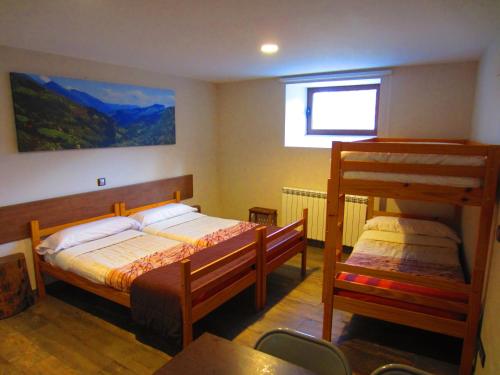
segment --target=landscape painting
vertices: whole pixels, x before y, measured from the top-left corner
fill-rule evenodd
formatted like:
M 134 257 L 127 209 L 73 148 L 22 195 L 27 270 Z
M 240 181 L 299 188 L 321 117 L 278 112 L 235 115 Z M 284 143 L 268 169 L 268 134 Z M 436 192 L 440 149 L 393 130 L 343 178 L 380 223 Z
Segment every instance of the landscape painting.
M 18 147 L 19 152 L 54 150 L 175 144 L 175 94 L 173 90 L 59 77 L 22 73 L 10 73 L 13 98 Z

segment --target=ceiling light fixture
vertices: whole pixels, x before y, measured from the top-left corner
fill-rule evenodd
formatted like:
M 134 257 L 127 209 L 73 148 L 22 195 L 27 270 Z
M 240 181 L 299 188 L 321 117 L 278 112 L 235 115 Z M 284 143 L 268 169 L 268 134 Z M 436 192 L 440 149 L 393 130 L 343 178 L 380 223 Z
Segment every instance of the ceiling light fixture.
M 270 44 L 263 44 L 261 47 L 261 52 L 265 54 L 272 54 L 276 53 L 279 49 L 279 46 L 276 44 L 268 43 Z

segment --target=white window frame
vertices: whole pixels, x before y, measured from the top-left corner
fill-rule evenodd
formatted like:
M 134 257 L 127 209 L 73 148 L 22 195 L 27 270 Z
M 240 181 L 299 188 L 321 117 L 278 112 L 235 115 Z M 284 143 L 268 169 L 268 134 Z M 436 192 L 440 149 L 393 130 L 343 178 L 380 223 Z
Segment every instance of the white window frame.
M 343 86 L 375 84 L 380 84 L 382 88 L 382 77 L 392 74 L 392 70 L 378 70 L 376 71 L 369 71 L 347 72 L 309 75 L 285 77 L 280 78 L 280 82 L 285 83 L 285 132 L 284 147 L 293 147 L 330 148 L 332 141 L 337 140 L 346 142 L 367 139 L 375 135 L 358 135 L 354 134 L 334 135 L 319 135 L 307 134 L 307 94 L 308 88 L 320 87 Z M 379 117 L 376 122 L 379 123 Z

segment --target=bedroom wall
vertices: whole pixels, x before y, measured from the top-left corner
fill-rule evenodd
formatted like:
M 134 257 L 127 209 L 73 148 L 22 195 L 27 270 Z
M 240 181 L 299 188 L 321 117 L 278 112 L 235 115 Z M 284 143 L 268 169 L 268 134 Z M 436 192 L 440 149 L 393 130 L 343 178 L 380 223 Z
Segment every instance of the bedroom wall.
M 478 77 L 476 100 L 474 115 L 471 131 L 471 139 L 486 143 L 496 144 L 500 145 L 500 37 L 491 45 L 481 59 Z M 481 336 L 486 351 L 486 361 L 484 369 L 478 362 L 475 373 L 481 375 L 500 373 L 500 323 L 498 319 L 498 314 L 500 310 L 500 252 L 500 243 L 492 237 L 491 246 L 491 251 L 488 263 L 488 273 L 485 284 L 484 307 L 484 315 Z M 464 234 L 464 247 L 468 255 L 469 263 L 472 262 L 472 257 L 474 246 L 475 234 L 477 230 L 478 210 L 468 209 L 464 212 L 463 224 Z M 500 224 L 500 192 L 497 192 L 497 212 L 492 230 Z
M 97 190 L 96 177 L 106 177 L 108 188 L 187 174 L 194 174 L 194 197 L 192 201 L 201 204 L 205 212 L 219 214 L 218 188 L 215 182 L 216 168 L 215 91 L 214 84 L 194 80 L 163 75 L 130 68 L 5 47 L 0 47 L 0 135 L 0 206 L 89 191 Z M 170 88 L 176 90 L 176 127 L 177 141 L 175 145 L 43 152 L 18 153 L 8 72 L 28 72 L 148 86 Z M 0 245 L 0 256 L 6 253 L 29 249 L 29 240 L 23 242 Z
M 224 215 L 244 219 L 248 214 L 248 208 L 256 205 L 281 209 L 281 190 L 283 186 L 301 187 L 325 191 L 329 170 L 330 149 L 284 148 L 285 94 L 284 86 L 276 78 L 250 81 L 217 84 L 219 164 L 219 178 Z M 477 62 L 462 63 L 401 67 L 394 68 L 392 75 L 384 78 L 381 89 L 380 118 L 379 129 L 382 136 L 468 138 L 473 108 Z M 452 211 L 445 209 L 446 215 Z

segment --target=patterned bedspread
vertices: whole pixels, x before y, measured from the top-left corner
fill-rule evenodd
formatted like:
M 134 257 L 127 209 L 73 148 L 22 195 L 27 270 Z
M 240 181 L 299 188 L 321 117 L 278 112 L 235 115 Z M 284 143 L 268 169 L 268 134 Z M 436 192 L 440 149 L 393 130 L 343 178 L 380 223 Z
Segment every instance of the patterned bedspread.
M 197 248 L 190 244 L 182 243 L 177 246 L 153 253 L 126 265 L 122 267 L 113 269 L 107 273 L 105 281 L 106 285 L 122 291 L 128 292 L 133 281 L 139 276 L 153 269 L 168 265 L 182 260 L 192 255 L 202 248 Z
M 206 248 L 217 244 L 221 242 L 239 235 L 251 229 L 255 228 L 258 224 L 246 222 L 239 222 L 238 224 L 227 228 L 221 229 L 203 237 L 194 244 L 184 243 L 150 254 L 134 261 L 121 267 L 112 269 L 106 274 L 105 281 L 106 285 L 122 291 L 128 292 L 133 281 L 139 276 L 153 269 L 168 265 L 182 260 Z
M 218 244 L 219 243 L 241 234 L 245 232 L 258 226 L 259 224 L 248 222 L 240 222 L 233 226 L 227 228 L 221 229 L 204 236 L 195 242 L 195 246 L 197 249 L 201 249 Z
M 419 276 L 426 276 L 439 278 L 462 283 L 464 279 L 459 259 L 457 245 L 451 240 L 447 240 L 425 236 L 375 231 L 365 231 L 360 238 L 353 251 L 346 263 L 352 265 L 387 271 L 397 271 Z
M 458 250 L 456 244 L 425 236 L 407 235 L 386 232 L 366 231 L 360 238 L 349 258 L 345 263 L 351 265 L 386 271 L 395 271 L 407 273 L 414 275 L 433 277 L 455 282 L 463 282 L 464 278 L 458 256 Z M 401 282 L 352 273 L 343 272 L 338 275 L 336 279 L 387 289 L 398 290 L 451 301 L 462 302 L 467 302 L 467 295 L 461 293 L 432 288 Z M 337 295 L 400 308 L 453 319 L 463 319 L 464 315 L 461 314 L 409 302 L 396 300 L 373 295 L 336 288 L 334 293 Z

